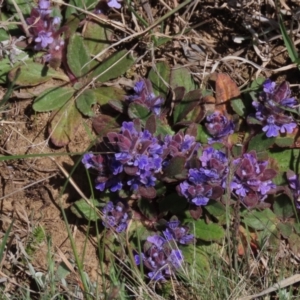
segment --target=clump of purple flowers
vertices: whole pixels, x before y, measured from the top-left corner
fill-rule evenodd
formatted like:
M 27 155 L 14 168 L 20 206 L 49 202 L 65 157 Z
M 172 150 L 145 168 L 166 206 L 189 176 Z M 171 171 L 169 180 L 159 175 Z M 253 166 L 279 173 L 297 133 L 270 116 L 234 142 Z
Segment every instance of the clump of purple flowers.
M 164 102 L 163 98 L 159 96 L 155 96 L 150 80 L 146 79 L 141 79 L 140 81 L 136 82 L 133 89 L 134 89 L 134 94 L 126 98 L 129 102 L 133 102 L 141 104 L 141 105 L 146 107 L 157 116 L 160 115 L 161 111 L 161 107 Z
M 95 155 L 92 153 L 85 153 L 82 159 L 82 162 L 86 169 L 93 169 L 97 172 L 96 185 L 96 189 L 103 191 L 106 189 L 110 189 L 110 191 L 115 192 L 121 189 L 123 185 L 121 178 L 118 174 L 123 170 L 122 164 L 114 159 L 114 156 L 110 155 Z
M 267 168 L 268 164 L 268 161 L 258 161 L 255 151 L 251 151 L 248 153 L 246 153 L 241 157 L 233 161 L 233 164 L 236 168 L 233 179 L 230 185 L 232 192 L 243 201 L 244 204 L 250 207 L 255 205 L 263 201 L 267 196 L 267 194 L 275 191 L 276 185 L 271 181 L 276 175 L 275 170 Z
M 199 148 L 201 144 L 195 141 L 195 137 L 188 134 L 185 134 L 181 131 L 173 135 L 166 135 L 164 139 L 164 143 L 165 155 L 167 154 L 167 156 L 172 157 L 180 156 L 184 157 L 189 161 Z
M 45 60 L 48 61 L 52 58 L 61 58 L 64 45 L 64 40 L 60 37 L 64 29 L 59 29 L 61 21 L 59 17 L 51 17 L 50 1 L 46 0 L 40 0 L 37 8 L 33 8 L 30 16 L 26 21 L 29 26 L 29 31 L 32 35 L 35 43 L 34 49 L 38 51 L 41 50 L 48 50 L 48 54 L 45 56 Z
M 183 182 L 177 187 L 177 191 L 183 196 L 191 202 L 197 206 L 203 206 L 207 204 L 210 199 L 216 199 L 220 197 L 223 193 L 226 179 L 228 172 L 228 160 L 224 152 L 215 149 L 211 147 L 204 150 L 199 160 L 201 164 L 198 168 L 190 168 L 188 172 L 188 179 Z
M 185 245 L 193 243 L 195 239 L 193 234 L 189 234 L 190 228 L 187 226 L 180 226 L 180 222 L 176 217 L 168 222 L 167 223 L 167 227 L 163 232 L 163 234 L 166 240 L 169 241 L 175 240 L 177 243 Z
M 210 115 L 207 116 L 205 125 L 208 132 L 212 137 L 208 141 L 210 144 L 214 142 L 220 142 L 234 132 L 234 123 L 230 120 L 220 111 L 216 111 Z
M 152 280 L 158 281 L 168 279 L 177 270 L 182 266 L 184 259 L 182 252 L 178 249 L 173 249 L 168 241 L 162 237 L 158 235 L 154 235 L 148 237 L 144 245 L 144 253 L 134 255 L 136 265 L 140 265 L 142 260 L 143 264 L 150 272 L 147 273 L 148 277 Z
M 299 175 L 297 175 L 292 171 L 288 171 L 287 173 L 287 177 L 289 184 L 289 186 L 292 192 L 295 204 L 297 209 L 300 209 L 300 182 Z
M 288 82 L 284 82 L 279 85 L 277 85 L 268 78 L 263 85 L 263 92 L 261 92 L 258 98 L 258 101 L 253 101 L 252 105 L 253 105 L 256 110 L 255 117 L 260 123 L 263 127 L 262 129 L 266 134 L 267 137 L 277 137 L 281 133 L 292 133 L 297 126 L 297 124 L 294 119 L 292 115 L 286 109 L 293 109 L 297 104 L 298 106 L 298 101 L 294 97 L 290 97 L 291 93 Z
M 113 229 L 118 233 L 122 232 L 126 230 L 128 224 L 129 218 L 126 207 L 125 206 L 122 202 L 118 202 L 115 204 L 111 201 L 106 204 L 102 210 L 103 214 L 103 225 L 107 228 Z

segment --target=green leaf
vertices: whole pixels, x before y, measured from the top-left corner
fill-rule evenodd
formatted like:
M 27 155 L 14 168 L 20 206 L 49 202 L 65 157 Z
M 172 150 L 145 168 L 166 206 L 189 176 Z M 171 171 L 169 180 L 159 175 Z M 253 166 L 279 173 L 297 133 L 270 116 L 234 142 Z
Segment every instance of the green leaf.
M 62 147 L 68 144 L 72 140 L 75 133 L 81 122 L 82 118 L 80 113 L 76 107 L 73 100 L 67 102 L 64 106 L 57 111 L 54 111 L 52 114 L 51 119 L 48 130 L 51 137 L 51 140 L 56 147 Z
M 186 247 L 183 247 L 179 250 L 181 250 L 184 257 L 185 262 L 187 262 L 193 269 L 197 274 L 207 279 L 207 275 L 208 277 L 210 273 L 211 272 L 210 267 L 209 257 L 196 247 L 190 245 Z
M 175 107 L 173 114 L 173 120 L 174 124 L 175 124 L 180 121 L 181 121 L 186 117 L 188 113 L 195 109 L 196 107 L 200 107 L 200 100 L 202 97 L 202 91 L 200 90 L 193 90 L 184 95 L 184 97 Z
M 170 68 L 168 64 L 164 62 L 158 62 L 155 67 L 151 69 L 147 78 L 151 81 L 154 93 L 156 96 L 160 95 L 165 97 L 166 98 L 168 91 L 169 90 L 168 85 L 170 77 Z
M 289 245 L 291 250 L 296 254 L 298 254 L 300 251 L 300 239 L 299 235 L 298 235 L 294 233 L 292 233 L 288 238 Z
M 273 210 L 277 217 L 283 220 L 287 220 L 289 218 L 294 215 L 294 208 L 290 198 L 287 195 L 283 194 L 277 197 L 276 197 L 275 201 L 273 205 Z
M 297 234 L 300 234 L 300 223 L 297 223 L 293 224 L 294 229 Z
M 124 90 L 113 86 L 109 86 L 111 87 L 101 87 L 92 89 L 93 92 L 97 100 L 98 104 L 102 105 L 106 105 L 107 104 L 111 101 L 118 100 L 123 101 L 126 94 Z
M 92 21 L 88 21 L 83 32 L 84 42 L 88 50 L 91 55 L 96 55 L 106 48 L 110 45 L 110 41 L 113 33 L 112 29 L 107 25 L 93 20 Z
M 245 210 L 242 214 L 243 220 L 242 218 L 243 223 L 252 228 L 256 230 L 262 230 L 267 229 L 270 231 L 274 230 L 276 227 L 276 222 L 279 222 L 278 221 L 275 214 L 269 209 L 265 209 L 262 211 L 258 211 L 254 210 L 250 211 Z
M 87 50 L 84 44 L 83 38 L 77 34 L 73 34 L 70 38 L 67 48 L 67 62 L 68 66 L 74 75 L 78 78 L 80 78 L 86 75 L 90 70 L 90 64 L 87 63 L 91 60 Z
M 129 104 L 128 111 L 128 116 L 132 119 L 138 119 L 143 120 L 148 117 L 151 113 L 151 111 L 146 107 L 138 103 L 133 102 Z
M 287 135 L 283 137 L 280 136 L 276 137 L 275 144 L 280 147 L 287 148 L 293 145 L 294 143 L 294 136 Z
M 204 209 L 208 211 L 210 215 L 211 215 L 220 221 L 222 221 L 223 222 L 226 218 L 226 209 L 224 205 L 219 201 L 213 200 L 211 199 L 208 203 L 204 208 Z
M 32 7 L 35 7 L 36 5 L 34 1 L 30 0 L 15 0 L 15 2 L 18 7 L 21 11 L 24 16 L 29 16 L 31 12 Z M 8 8 L 8 10 L 17 16 L 19 16 L 18 15 L 12 0 L 6 0 L 6 4 Z
M 247 112 L 246 106 L 244 102 L 241 98 L 237 98 L 239 99 L 234 99 L 230 101 L 230 104 L 232 108 L 235 112 L 236 113 L 241 117 L 245 117 L 245 116 Z
M 99 217 L 95 208 L 98 208 L 100 204 L 99 201 L 98 201 L 94 199 L 89 199 L 89 201 L 96 207 L 91 207 L 87 201 L 83 199 L 81 199 L 77 201 L 71 206 L 71 210 L 76 216 L 85 218 L 86 219 L 92 221 L 96 221 L 101 218 Z
M 142 199 L 138 200 L 137 204 L 140 210 L 145 217 L 150 220 L 154 220 L 157 219 L 157 212 L 156 207 L 154 203 L 154 202 L 148 200 L 150 199 L 141 198 Z
M 174 178 L 180 175 L 183 175 L 183 172 L 186 161 L 186 158 L 184 157 L 177 156 L 172 158 L 166 168 L 164 173 L 167 178 Z
M 15 221 L 15 219 L 13 218 L 9 226 L 4 235 L 1 239 L 0 248 L 0 259 L 2 262 L 3 258 L 4 251 L 7 245 L 9 238 L 10 233 L 12 228 Z
M 196 238 L 198 238 L 202 240 L 211 242 L 212 241 L 218 241 L 223 238 L 224 238 L 225 234 L 224 228 L 214 223 L 206 224 L 204 220 L 200 219 L 193 224 L 195 224 L 195 228 Z
M 279 18 L 279 25 L 283 39 L 285 45 L 287 49 L 289 56 L 291 59 L 293 63 L 295 63 L 299 64 L 299 57 L 296 49 L 294 43 L 288 34 L 284 24 L 283 21 L 282 15 L 280 13 Z
M 296 174 L 299 170 L 298 169 L 300 158 L 300 149 L 287 149 L 285 150 L 282 149 L 278 150 L 272 150 L 268 151 L 268 156 L 272 158 L 277 162 L 277 166 L 282 173 L 287 171 L 290 169 L 296 172 Z
M 158 119 L 156 121 L 156 130 L 155 134 L 156 136 L 160 134 L 164 137 L 166 135 L 174 135 L 174 131 L 171 128 L 167 123 L 168 122 L 163 122 L 162 120 Z
M 96 67 L 92 73 L 91 77 L 93 78 L 97 77 L 97 81 L 101 82 L 105 82 L 118 77 L 122 75 L 134 64 L 135 60 L 132 56 L 131 54 L 125 54 L 129 51 L 123 50 L 116 52 L 107 59 L 101 63 Z
M 16 73 L 20 67 L 20 74 L 15 84 L 21 86 L 34 86 L 42 83 L 54 78 L 56 79 L 60 79 L 64 81 L 69 81 L 69 78 L 63 73 L 55 70 L 47 66 L 31 61 L 27 61 L 22 65 L 17 67 L 11 70 L 8 75 L 8 78 L 11 82 L 15 77 Z
M 270 138 L 266 137 L 266 135 L 265 133 L 261 133 L 256 135 L 250 140 L 248 147 L 248 151 L 255 150 L 257 151 L 255 152 L 261 152 L 265 151 L 272 146 L 275 142 L 276 138 L 272 137 Z
M 94 94 L 92 90 L 85 90 L 76 100 L 76 105 L 79 111 L 84 115 L 90 117 L 94 116 L 94 112 L 92 111 L 91 106 L 97 102 Z
M 184 87 L 187 93 L 188 92 L 193 90 L 197 88 L 196 87 L 193 79 L 189 70 L 181 65 L 176 65 L 171 69 L 170 78 L 170 86 L 174 89 L 177 87 Z
M 200 124 L 196 124 L 197 128 L 196 142 L 197 141 L 201 143 L 206 144 L 208 143 L 208 139 L 212 137 L 207 133 L 207 132 L 204 126 Z
M 284 224 L 285 223 L 279 223 L 277 226 L 278 229 L 284 238 L 288 238 L 292 233 L 293 231 L 293 227 L 292 225 L 288 223 Z
M 40 95 L 36 98 L 33 104 L 33 109 L 38 112 L 43 112 L 50 111 L 58 109 L 64 105 L 67 101 L 71 99 L 75 91 L 73 88 L 69 87 L 53 87 L 55 88 L 50 88 L 46 90 Z
M 187 207 L 187 200 L 183 197 L 178 195 L 178 193 L 171 193 L 164 197 L 159 201 L 159 210 L 161 213 L 164 212 L 170 212 L 174 214 L 179 214 L 183 212 Z
M 100 1 L 96 0 L 83 0 L 85 1 L 79 0 L 71 0 L 67 3 L 69 4 L 66 8 L 65 17 L 67 18 L 72 14 L 76 14 L 83 13 L 76 9 L 77 8 L 79 8 L 85 10 L 89 9 L 90 10 L 95 7 L 95 5 Z

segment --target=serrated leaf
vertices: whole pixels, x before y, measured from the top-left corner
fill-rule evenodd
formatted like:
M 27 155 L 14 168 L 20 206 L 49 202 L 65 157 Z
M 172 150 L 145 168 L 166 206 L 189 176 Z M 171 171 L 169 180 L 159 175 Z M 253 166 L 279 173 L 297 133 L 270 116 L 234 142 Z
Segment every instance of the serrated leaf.
M 187 202 L 186 198 L 183 197 L 178 195 L 178 193 L 171 193 L 164 197 L 159 201 L 159 209 L 161 213 L 164 212 L 170 212 L 174 214 L 179 214 L 183 212 L 187 207 Z
M 151 69 L 147 78 L 151 81 L 154 93 L 157 96 L 161 95 L 162 96 L 166 98 L 169 89 L 167 85 L 169 83 L 170 75 L 170 68 L 168 64 L 164 62 L 158 62 L 155 67 Z
M 76 107 L 73 100 L 70 100 L 61 108 L 59 110 L 52 113 L 51 119 L 48 130 L 51 137 L 51 140 L 54 145 L 58 147 L 62 147 L 68 144 L 72 140 L 75 133 L 82 119 L 80 113 Z
M 91 207 L 91 206 L 86 200 L 82 199 L 81 199 L 77 201 L 71 206 L 71 211 L 76 215 L 79 217 L 82 217 L 88 220 L 92 221 L 96 221 L 99 219 L 100 219 L 97 213 L 96 208 L 99 207 L 100 202 L 94 199 L 89 199 L 89 202 L 96 207 Z
M 202 240 L 211 242 L 212 241 L 218 241 L 223 238 L 224 238 L 225 234 L 224 228 L 214 223 L 206 224 L 204 220 L 200 219 L 194 223 L 195 225 L 195 234 L 196 238 L 198 238 Z
M 64 105 L 67 101 L 71 99 L 75 91 L 73 88 L 69 87 L 56 87 L 54 88 L 50 88 L 46 90 L 40 95 L 36 98 L 33 104 L 33 109 L 38 112 L 43 112 L 50 111 L 58 109 Z
M 122 50 L 115 53 L 108 58 L 97 66 L 92 73 L 91 77 L 93 78 L 97 77 L 97 81 L 101 82 L 105 82 L 118 77 L 122 75 L 134 64 L 135 60 L 130 53 L 126 54 L 129 51 L 123 50 Z
M 84 42 L 88 50 L 91 55 L 96 55 L 109 46 L 110 42 L 113 32 L 111 28 L 108 25 L 92 20 L 88 21 L 85 27 L 83 32 Z M 98 16 L 106 19 L 108 18 L 103 15 Z
M 287 195 L 283 194 L 277 197 L 276 197 L 275 201 L 273 205 L 273 210 L 277 217 L 283 220 L 287 220 L 289 218 L 294 215 L 294 208 L 291 200 Z
M 111 87 L 101 87 L 93 89 L 92 90 L 95 96 L 98 103 L 98 104 L 103 105 L 109 104 L 110 101 L 120 100 L 121 102 L 124 100 L 125 92 L 124 90 L 113 86 L 109 86 Z M 121 105 L 122 107 L 123 109 L 123 105 Z
M 89 54 L 84 44 L 83 38 L 77 34 L 73 34 L 70 38 L 67 47 L 67 62 L 68 66 L 74 75 L 78 78 L 80 78 L 86 75 L 90 70 L 90 64 L 88 64 L 91 59 Z
M 138 103 L 133 102 L 129 104 L 128 111 L 128 116 L 132 119 L 138 119 L 143 120 L 148 117 L 151 113 L 151 111 L 146 107 Z
M 181 65 L 176 65 L 171 69 L 170 78 L 170 86 L 174 89 L 177 87 L 184 87 L 186 91 L 187 92 L 196 89 L 194 81 L 189 70 Z
M 76 105 L 79 111 L 84 115 L 90 117 L 94 116 L 94 113 L 92 109 L 91 110 L 91 106 L 97 102 L 94 94 L 92 90 L 85 90 L 76 100 Z
M 265 209 L 262 211 L 258 211 L 254 210 L 250 211 L 244 211 L 242 214 L 242 218 L 243 216 L 242 222 L 248 226 L 256 230 L 262 230 L 267 229 L 271 231 L 275 228 L 276 228 L 276 224 L 278 221 L 275 214 L 269 209 Z
M 42 83 L 54 78 L 56 79 L 60 79 L 64 81 L 69 81 L 68 76 L 61 72 L 55 70 L 47 66 L 31 61 L 26 61 L 26 63 L 11 70 L 8 75 L 8 78 L 11 82 L 15 77 L 16 73 L 20 68 L 20 73 L 15 84 L 21 86 L 34 86 Z
M 260 152 L 265 151 L 272 146 L 275 142 L 276 138 L 272 137 L 270 138 L 266 137 L 266 134 L 264 133 L 260 133 L 256 135 L 250 140 L 248 147 L 248 151 L 255 150 L 257 151 L 255 152 Z

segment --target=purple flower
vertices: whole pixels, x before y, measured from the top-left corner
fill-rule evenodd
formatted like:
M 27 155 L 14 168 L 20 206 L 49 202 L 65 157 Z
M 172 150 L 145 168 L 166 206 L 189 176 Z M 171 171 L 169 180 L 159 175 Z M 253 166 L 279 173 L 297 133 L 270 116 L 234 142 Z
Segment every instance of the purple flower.
M 179 243 L 184 245 L 193 243 L 194 241 L 194 236 L 193 234 L 189 234 L 190 229 L 186 226 L 179 226 L 181 222 L 176 219 L 174 219 L 167 223 L 167 228 L 163 231 L 164 237 L 165 235 L 166 240 L 174 240 Z
M 34 47 L 38 50 L 46 48 L 47 46 L 51 44 L 54 40 L 52 36 L 52 32 L 40 31 L 35 39 L 35 42 L 38 44 Z
M 38 9 L 37 9 L 44 18 L 47 15 L 51 14 L 52 10 L 48 8 L 50 8 L 50 1 L 46 0 L 40 0 L 38 4 Z
M 150 279 L 156 281 L 164 280 L 168 278 L 174 274 L 176 270 L 182 266 L 184 259 L 181 250 L 175 249 L 170 248 L 170 242 L 166 240 L 162 237 L 158 235 L 154 235 L 148 237 L 144 245 L 144 253 L 134 255 L 135 264 L 139 265 L 142 261 L 144 265 L 149 271 L 147 274 Z
M 126 230 L 129 219 L 128 212 L 127 214 L 127 209 L 123 203 L 118 201 L 115 205 L 114 203 L 110 201 L 104 207 L 102 211 L 103 213 L 103 225 L 107 228 L 114 229 L 118 233 L 122 232 Z
M 68 28 L 64 27 L 60 28 L 61 18 L 59 17 L 51 17 L 50 1 L 46 0 L 40 0 L 38 5 L 36 8 L 32 8 L 31 12 L 30 17 L 26 19 L 28 25 L 28 29 L 33 41 L 35 42 L 34 49 L 38 51 L 41 50 L 46 50 L 47 52 L 43 57 L 43 62 L 49 62 L 52 67 L 57 68 L 60 64 L 62 60 L 64 47 L 64 41 L 62 37 L 63 32 Z
M 232 181 L 230 187 L 233 193 L 239 197 L 248 206 L 254 206 L 265 199 L 268 193 L 270 193 L 275 190 L 276 186 L 271 180 L 276 176 L 276 172 L 272 169 L 267 169 L 268 161 L 258 161 L 255 151 L 248 152 L 250 153 L 245 153 L 242 157 L 237 159 L 233 161 L 233 166 L 234 164 L 236 170 Z
M 107 3 L 110 8 L 114 8 L 119 9 L 121 8 L 121 3 L 120 5 L 119 0 L 109 0 L 108 3 Z
M 132 95 L 127 97 L 126 99 L 130 102 L 134 102 L 139 104 L 147 108 L 156 115 L 160 115 L 161 111 L 161 108 L 164 102 L 164 99 L 159 96 L 156 97 L 153 91 L 152 85 L 149 79 L 141 79 L 140 81 L 136 82 L 133 89 L 135 93 Z
M 206 121 L 205 125 L 207 130 L 209 133 L 213 138 L 209 140 L 209 143 L 222 141 L 226 137 L 234 132 L 234 126 L 233 122 L 228 119 L 223 113 L 219 111 L 216 111 L 210 115 L 206 117 Z
M 268 117 L 266 121 L 267 123 L 268 124 L 261 129 L 265 132 L 266 132 L 266 136 L 269 137 L 274 137 L 278 136 L 280 129 L 280 127 L 275 124 L 275 119 L 273 115 L 272 115 Z
M 294 200 L 295 205 L 297 209 L 300 209 L 300 182 L 299 175 L 296 175 L 293 171 L 289 170 L 287 173 L 287 177 L 289 184 L 289 186 L 292 192 Z
M 263 87 L 263 92 L 259 93 L 258 101 L 253 101 L 252 105 L 253 105 L 256 110 L 255 117 L 259 122 L 263 126 L 262 129 L 266 134 L 267 137 L 277 137 L 280 133 L 284 134 L 286 133 L 291 134 L 297 126 L 296 122 L 291 114 L 287 109 L 292 109 L 298 105 L 298 101 L 294 97 L 290 97 L 291 93 L 288 82 L 283 82 L 279 85 L 277 85 L 269 79 L 264 82 Z

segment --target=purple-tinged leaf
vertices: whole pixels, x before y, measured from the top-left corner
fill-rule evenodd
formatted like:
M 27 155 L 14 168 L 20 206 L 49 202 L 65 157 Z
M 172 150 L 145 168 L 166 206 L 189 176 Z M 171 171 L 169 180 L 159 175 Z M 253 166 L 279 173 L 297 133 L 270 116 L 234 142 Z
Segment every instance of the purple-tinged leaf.
M 82 121 L 81 115 L 80 113 L 74 104 L 74 101 L 70 101 L 57 111 L 53 111 L 50 122 L 48 130 L 49 134 L 54 145 L 58 147 L 62 147 L 68 144 L 73 138 L 79 126 Z
M 145 125 L 145 130 L 148 130 L 151 134 L 155 134 L 156 130 L 156 119 L 155 115 L 151 114 L 147 119 Z
M 201 206 L 192 205 L 192 203 L 189 208 L 189 211 L 191 216 L 194 220 L 198 220 L 202 215 L 203 211 Z
M 139 186 L 138 191 L 139 194 L 143 197 L 147 199 L 152 199 L 156 197 L 156 191 L 154 187 L 149 187 Z

